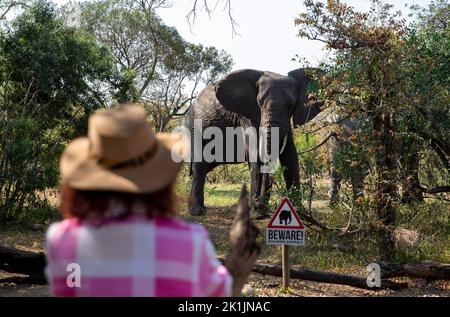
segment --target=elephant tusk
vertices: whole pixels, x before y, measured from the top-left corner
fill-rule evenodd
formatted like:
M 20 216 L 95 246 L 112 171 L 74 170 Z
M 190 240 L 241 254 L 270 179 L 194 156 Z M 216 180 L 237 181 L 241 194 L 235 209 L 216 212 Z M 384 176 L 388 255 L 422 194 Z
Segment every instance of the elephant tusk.
M 258 151 L 260 153 L 258 153 L 260 158 L 266 157 L 265 156 L 264 147 L 262 139 L 261 138 L 261 142 L 260 140 Z
M 287 134 L 286 134 L 283 139 L 283 143 L 280 151 L 280 155 L 283 154 L 284 151 L 286 147 L 287 143 L 287 138 L 288 138 Z

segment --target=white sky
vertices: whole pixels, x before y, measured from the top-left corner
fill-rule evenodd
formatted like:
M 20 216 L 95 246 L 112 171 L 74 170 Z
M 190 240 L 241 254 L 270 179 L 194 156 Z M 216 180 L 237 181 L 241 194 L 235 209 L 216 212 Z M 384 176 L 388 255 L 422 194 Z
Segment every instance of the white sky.
M 232 55 L 234 62 L 234 70 L 244 68 L 252 68 L 262 70 L 269 70 L 277 73 L 284 74 L 300 66 L 291 60 L 296 54 L 307 59 L 312 65 L 316 65 L 326 53 L 321 43 L 308 41 L 297 37 L 298 28 L 294 24 L 294 19 L 300 12 L 304 11 L 303 0 L 232 0 L 233 16 L 239 25 L 237 30 L 240 35 L 232 37 L 231 27 L 227 12 L 223 11 L 223 5 L 220 0 L 218 6 L 210 19 L 205 12 L 199 12 L 196 22 L 191 28 L 185 17 L 192 10 L 193 0 L 173 0 L 174 5 L 168 9 L 159 9 L 158 13 L 167 25 L 176 27 L 179 33 L 187 40 L 194 43 L 201 43 L 206 46 L 214 46 L 219 49 L 223 49 Z M 428 5 L 432 0 L 385 0 L 388 4 L 393 4 L 397 10 L 401 10 L 406 16 L 407 10 L 406 5 L 418 4 L 424 6 Z M 368 7 L 369 0 L 343 0 L 347 3 L 361 10 Z M 69 0 L 52 0 L 56 3 L 61 4 L 69 2 Z M 208 0 L 213 7 L 217 0 Z

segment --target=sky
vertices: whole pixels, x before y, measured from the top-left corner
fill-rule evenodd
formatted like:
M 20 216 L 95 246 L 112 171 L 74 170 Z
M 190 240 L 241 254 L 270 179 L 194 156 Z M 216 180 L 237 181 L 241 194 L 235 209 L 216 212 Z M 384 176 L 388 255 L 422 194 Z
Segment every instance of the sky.
M 228 17 L 228 12 L 223 12 L 223 5 L 218 7 L 210 19 L 207 14 L 199 14 L 191 30 L 185 18 L 192 6 L 192 0 L 177 0 L 172 8 L 158 10 L 166 24 L 175 26 L 183 37 L 191 42 L 214 46 L 225 50 L 232 55 L 235 63 L 233 69 L 249 68 L 272 71 L 277 73 L 284 74 L 298 67 L 298 63 L 291 60 L 297 55 L 306 58 L 314 67 L 323 58 L 326 52 L 322 43 L 310 41 L 297 37 L 298 29 L 294 24 L 294 20 L 304 9 L 302 0 L 232 0 L 233 16 L 239 25 L 237 31 L 241 36 L 232 36 L 230 21 Z M 399 9 L 406 12 L 405 3 L 426 5 L 431 1 L 425 0 L 399 1 L 386 1 Z M 369 8 L 369 0 L 353 0 L 345 2 L 359 9 Z
M 218 5 L 210 17 L 204 12 L 199 12 L 193 26 L 188 23 L 186 17 L 193 5 L 193 0 L 173 0 L 173 6 L 167 9 L 158 9 L 158 13 L 167 25 L 176 27 L 179 33 L 188 41 L 214 47 L 225 50 L 233 57 L 234 63 L 233 70 L 248 68 L 271 71 L 281 74 L 286 74 L 290 71 L 299 67 L 299 63 L 291 60 L 297 55 L 307 59 L 313 67 L 325 56 L 326 52 L 322 43 L 309 41 L 297 37 L 298 29 L 294 24 L 294 20 L 300 12 L 304 11 L 303 0 L 232 0 L 232 16 L 240 26 L 236 29 L 239 35 L 232 36 L 231 26 L 227 11 L 223 10 L 223 0 L 219 0 Z M 432 0 L 386 0 L 385 2 L 394 5 L 397 10 L 407 13 L 407 8 L 405 4 L 427 6 Z M 369 0 L 344 0 L 344 2 L 360 10 L 368 8 Z M 70 0 L 52 0 L 60 5 L 66 3 Z M 217 0 L 208 0 L 213 7 Z

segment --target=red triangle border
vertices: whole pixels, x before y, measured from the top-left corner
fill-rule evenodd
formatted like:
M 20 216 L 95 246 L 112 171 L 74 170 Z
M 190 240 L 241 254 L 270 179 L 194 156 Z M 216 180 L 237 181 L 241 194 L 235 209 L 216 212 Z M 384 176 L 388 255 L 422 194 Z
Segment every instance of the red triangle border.
M 283 199 L 274 215 L 270 221 L 267 227 L 267 228 L 284 229 L 305 229 L 305 228 L 296 211 L 292 204 L 287 196 L 286 195 Z M 299 226 L 281 226 L 273 225 L 273 223 L 277 217 L 281 210 L 281 209 L 286 201 L 287 203 L 289 208 L 293 214 L 299 224 Z

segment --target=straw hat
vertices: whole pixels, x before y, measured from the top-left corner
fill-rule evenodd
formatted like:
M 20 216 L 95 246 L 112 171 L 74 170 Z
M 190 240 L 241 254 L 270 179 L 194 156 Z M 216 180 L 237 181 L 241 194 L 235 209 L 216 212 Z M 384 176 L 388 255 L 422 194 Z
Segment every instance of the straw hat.
M 151 193 L 164 188 L 174 181 L 188 152 L 189 146 L 188 138 L 182 134 L 155 133 L 147 120 L 144 108 L 136 104 L 124 104 L 117 107 L 98 111 L 89 118 L 88 129 L 88 136 L 75 139 L 66 147 L 61 159 L 60 166 L 62 181 L 75 189 L 89 190 L 118 191 L 136 193 Z

